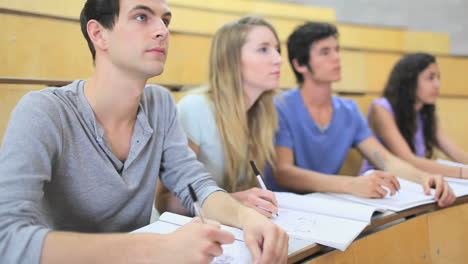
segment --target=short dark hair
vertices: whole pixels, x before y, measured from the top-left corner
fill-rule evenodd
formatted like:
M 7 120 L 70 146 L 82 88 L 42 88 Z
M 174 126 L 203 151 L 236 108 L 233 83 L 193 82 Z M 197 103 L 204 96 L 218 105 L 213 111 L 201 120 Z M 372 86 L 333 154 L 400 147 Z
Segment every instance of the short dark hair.
M 94 61 L 96 52 L 93 44 L 87 32 L 87 25 L 88 21 L 93 20 L 97 21 L 104 27 L 108 29 L 112 29 L 119 14 L 120 6 L 119 0 L 87 0 L 81 12 L 80 17 L 81 30 L 85 38 L 86 39 Z
M 302 84 L 304 80 L 302 74 L 296 71 L 293 64 L 293 60 L 296 59 L 299 65 L 308 65 L 310 49 L 313 43 L 331 36 L 338 37 L 338 31 L 336 27 L 330 23 L 314 22 L 310 21 L 298 26 L 289 37 L 287 41 L 288 53 L 289 62 L 296 77 L 296 81 L 300 84 Z

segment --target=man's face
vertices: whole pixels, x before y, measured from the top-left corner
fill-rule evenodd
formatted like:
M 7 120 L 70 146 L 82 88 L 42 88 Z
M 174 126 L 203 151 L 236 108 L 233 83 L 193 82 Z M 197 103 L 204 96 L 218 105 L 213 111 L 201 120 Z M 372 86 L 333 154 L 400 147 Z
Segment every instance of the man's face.
M 136 78 L 149 78 L 162 74 L 168 50 L 168 45 L 169 35 L 168 26 L 171 19 L 171 14 L 168 6 L 165 0 L 120 0 L 120 12 L 114 26 L 111 30 L 107 30 L 107 54 L 110 61 L 114 66 Z
M 312 71 L 306 74 L 311 74 L 311 78 L 319 82 L 333 82 L 341 80 L 341 67 L 339 49 L 338 41 L 335 37 L 331 36 L 317 41 L 312 44 L 309 53 L 309 65 Z

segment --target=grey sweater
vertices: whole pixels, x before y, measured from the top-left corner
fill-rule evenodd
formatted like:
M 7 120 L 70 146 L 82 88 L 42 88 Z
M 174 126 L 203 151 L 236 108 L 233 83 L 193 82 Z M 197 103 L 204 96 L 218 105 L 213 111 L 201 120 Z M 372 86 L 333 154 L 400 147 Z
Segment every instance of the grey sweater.
M 220 190 L 193 153 L 188 147 L 186 138 L 179 126 L 174 102 L 169 92 L 164 88 L 152 85 L 145 88 L 141 100 L 128 157 L 123 164 L 112 152 L 104 136 L 104 130 L 97 121 L 83 93 L 83 79 L 63 87 L 46 89 L 29 93 L 21 99 L 13 112 L 0 149 L 0 263 L 39 263 L 43 241 L 47 233 L 52 230 L 87 232 L 127 232 L 143 226 L 149 223 L 158 175 L 163 183 L 180 198 L 185 208 L 192 209 L 192 204 L 186 185 L 191 182 L 202 202 L 212 192 Z

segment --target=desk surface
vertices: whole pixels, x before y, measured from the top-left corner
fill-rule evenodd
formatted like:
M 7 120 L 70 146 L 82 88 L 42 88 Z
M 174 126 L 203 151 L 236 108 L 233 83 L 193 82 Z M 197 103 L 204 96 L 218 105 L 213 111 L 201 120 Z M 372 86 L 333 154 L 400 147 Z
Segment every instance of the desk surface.
M 441 210 L 466 203 L 468 202 L 468 194 L 467 196 L 459 197 L 452 206 L 441 208 L 435 203 L 427 204 L 419 206 L 399 212 L 387 213 L 377 217 L 371 221 L 371 225 L 367 226 L 363 233 L 370 232 L 375 229 L 384 225 L 392 222 L 398 220 L 403 220 L 407 217 L 415 215 L 426 214 L 435 211 Z M 325 250 L 330 248 L 319 244 L 313 244 L 308 246 L 289 255 L 288 259 L 288 263 L 295 263 L 309 258 L 314 255 L 324 251 Z

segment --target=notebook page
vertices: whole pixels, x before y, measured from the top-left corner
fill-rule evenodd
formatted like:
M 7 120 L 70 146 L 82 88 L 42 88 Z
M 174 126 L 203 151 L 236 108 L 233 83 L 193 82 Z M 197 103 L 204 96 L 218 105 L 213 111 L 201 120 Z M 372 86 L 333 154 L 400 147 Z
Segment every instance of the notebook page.
M 180 215 L 169 212 L 165 212 L 160 216 L 159 221 L 163 221 L 171 223 L 174 223 L 180 226 L 184 225 L 191 221 L 193 219 L 192 218 L 185 216 Z M 243 231 L 237 228 L 232 227 L 224 225 L 221 225 L 221 229 L 227 231 L 231 232 L 235 237 L 238 240 L 243 241 Z
M 400 183 L 400 190 L 392 196 L 388 195 L 383 198 L 363 198 L 348 194 L 338 194 L 334 193 L 330 195 L 332 195 L 345 199 L 378 207 L 388 209 L 394 211 L 400 211 L 420 205 L 429 203 L 434 202 L 433 198 L 435 190 L 431 189 L 431 195 L 425 195 L 423 189 L 421 185 L 401 178 L 397 178 Z
M 362 231 L 369 223 L 365 222 L 330 216 L 280 208 L 278 217 L 273 218 L 274 223 L 278 224 L 282 228 L 289 234 L 291 238 L 303 239 L 312 242 L 318 243 L 344 251 L 349 245 Z
M 370 206 L 357 203 L 348 203 L 334 199 L 330 199 L 325 196 L 318 196 L 302 195 L 285 192 L 275 192 L 275 195 L 278 201 L 278 206 L 282 208 L 319 214 L 361 221 L 370 222 L 371 217 L 377 208 Z
M 149 225 L 143 227 L 139 229 L 133 231 L 130 233 L 154 233 L 165 234 L 170 233 L 174 231 L 182 225 L 188 223 L 192 218 L 171 213 L 166 212 L 161 215 L 159 220 Z M 211 263 L 214 264 L 233 264 L 242 263 L 249 264 L 253 263 L 253 259 L 249 251 L 244 242 L 236 239 L 234 242 L 235 243 L 222 245 L 223 251 L 223 255 L 215 258 Z M 233 229 L 235 228 L 228 227 L 227 228 Z M 174 220 L 174 222 L 169 222 Z

